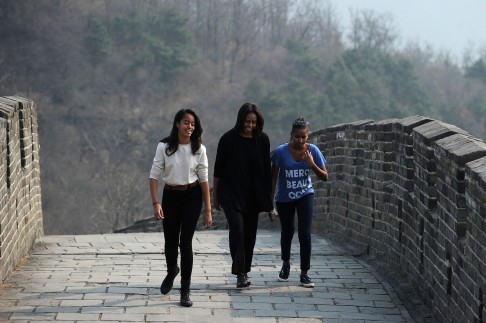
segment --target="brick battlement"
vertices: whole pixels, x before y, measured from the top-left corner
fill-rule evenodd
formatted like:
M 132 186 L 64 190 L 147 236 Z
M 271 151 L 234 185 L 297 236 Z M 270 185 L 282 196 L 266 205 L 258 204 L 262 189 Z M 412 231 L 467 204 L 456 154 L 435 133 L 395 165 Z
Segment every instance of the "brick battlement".
M 313 132 L 309 139 L 325 153 L 330 177 L 328 182 L 315 181 L 316 195 L 314 222 L 314 232 L 339 237 L 356 246 L 363 253 L 377 258 L 407 278 L 440 322 L 486 322 L 486 282 L 486 143 L 471 136 L 466 132 L 452 125 L 421 116 L 379 121 L 366 120 L 339 125 Z M 36 238 L 43 236 L 39 158 L 39 143 L 35 102 L 19 97 L 0 97 L 0 267 L 2 282 L 29 251 Z M 149 219 L 139 225 L 144 227 L 155 222 Z
M 28 254 L 36 238 L 43 235 L 39 157 L 39 141 L 37 123 L 37 110 L 34 102 L 20 97 L 0 97 L 0 194 L 1 198 L 0 205 L 0 267 L 1 283 L 5 280 L 9 273 L 13 270 L 20 260 Z
M 318 182 L 316 192 L 315 231 L 339 236 L 360 247 L 363 253 L 375 256 L 405 275 L 432 310 L 439 322 L 486 322 L 486 278 L 486 143 L 469 135 L 455 126 L 419 116 L 409 118 L 388 120 L 377 122 L 366 120 L 348 124 L 339 125 L 312 133 L 311 139 L 326 155 L 330 177 L 329 182 Z

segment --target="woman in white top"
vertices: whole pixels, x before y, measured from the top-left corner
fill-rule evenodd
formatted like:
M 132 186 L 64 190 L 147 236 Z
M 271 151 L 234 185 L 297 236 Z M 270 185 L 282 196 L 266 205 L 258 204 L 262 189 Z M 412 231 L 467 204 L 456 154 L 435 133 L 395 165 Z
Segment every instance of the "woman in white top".
M 162 294 L 167 294 L 172 288 L 175 277 L 181 270 L 181 295 L 180 302 L 182 306 L 189 307 L 193 304 L 189 297 L 190 285 L 193 263 L 192 240 L 201 211 L 203 200 L 205 205 L 204 216 L 204 221 L 207 227 L 211 227 L 212 223 L 210 196 L 208 180 L 208 161 L 205 147 L 202 143 L 201 135 L 203 131 L 198 116 L 191 109 L 181 109 L 175 116 L 171 133 L 158 144 L 150 174 L 149 184 L 154 210 L 154 217 L 158 220 L 163 220 L 167 274 L 161 285 L 160 290 Z M 165 184 L 161 205 L 158 200 L 158 181 L 160 177 Z M 180 246 L 181 259 L 180 270 L 178 266 L 178 250 Z

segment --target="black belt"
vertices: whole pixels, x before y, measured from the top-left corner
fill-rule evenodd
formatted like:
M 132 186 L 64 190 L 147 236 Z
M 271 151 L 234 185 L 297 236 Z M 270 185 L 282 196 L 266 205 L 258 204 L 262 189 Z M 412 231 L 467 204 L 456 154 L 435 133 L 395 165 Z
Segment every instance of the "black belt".
M 199 185 L 199 182 L 197 181 L 194 182 L 186 185 L 173 185 L 165 184 L 164 186 L 164 190 L 169 190 L 184 191 L 196 186 Z

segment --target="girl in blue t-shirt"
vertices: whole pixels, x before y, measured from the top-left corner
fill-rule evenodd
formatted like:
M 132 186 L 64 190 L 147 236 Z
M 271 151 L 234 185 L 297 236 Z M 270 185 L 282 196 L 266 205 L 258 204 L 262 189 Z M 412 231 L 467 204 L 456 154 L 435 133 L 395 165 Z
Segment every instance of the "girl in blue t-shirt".
M 328 175 L 325 165 L 327 160 L 316 146 L 307 142 L 309 131 L 308 127 L 309 123 L 302 118 L 298 118 L 293 123 L 291 132 L 290 142 L 279 146 L 273 153 L 271 158 L 272 164 L 272 195 L 275 199 L 277 211 L 279 215 L 281 226 L 281 257 L 283 264 L 278 277 L 279 281 L 288 281 L 290 269 L 290 256 L 291 244 L 294 233 L 294 217 L 297 210 L 298 224 L 298 234 L 300 245 L 301 272 L 300 277 L 300 284 L 305 287 L 314 287 L 314 284 L 308 276 L 308 271 L 310 267 L 311 245 L 311 230 L 314 202 L 314 191 L 310 176 L 311 170 L 320 180 L 327 181 Z

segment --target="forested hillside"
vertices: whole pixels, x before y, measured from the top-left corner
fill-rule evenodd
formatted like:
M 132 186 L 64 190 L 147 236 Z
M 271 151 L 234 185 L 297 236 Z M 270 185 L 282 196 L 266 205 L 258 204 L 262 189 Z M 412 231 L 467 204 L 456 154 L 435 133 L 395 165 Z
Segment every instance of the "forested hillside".
M 212 170 L 218 138 L 234 124 L 237 110 L 243 102 L 255 102 L 263 108 L 266 129 L 273 147 L 287 140 L 291 120 L 301 115 L 311 120 L 311 131 L 337 124 L 364 119 L 387 119 L 419 114 L 455 124 L 479 138 L 486 138 L 486 50 L 466 51 L 460 63 L 447 53 L 437 52 L 425 44 L 405 42 L 396 31 L 391 18 L 367 11 L 352 11 L 352 28 L 344 31 L 330 1 L 257 0 L 14 0 L 0 0 L 0 95 L 20 95 L 36 101 L 39 110 L 43 206 L 46 234 L 109 232 L 152 214 L 152 209 L 148 189 L 148 174 L 158 141 L 169 133 L 174 113 L 182 107 L 193 107 L 200 116 L 204 130 L 203 141 L 207 148 Z

